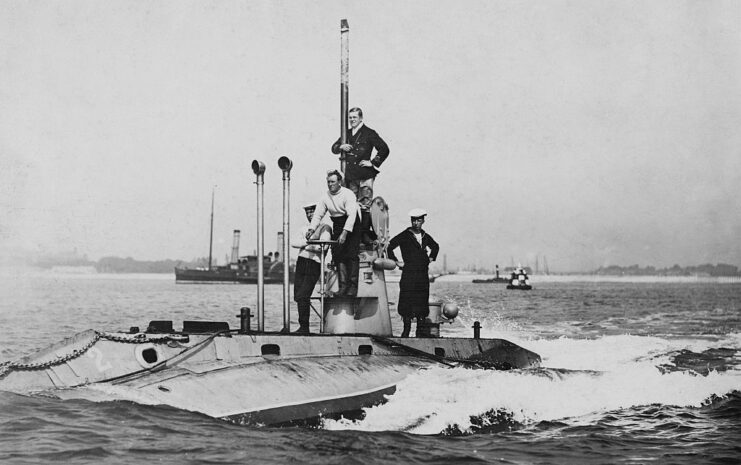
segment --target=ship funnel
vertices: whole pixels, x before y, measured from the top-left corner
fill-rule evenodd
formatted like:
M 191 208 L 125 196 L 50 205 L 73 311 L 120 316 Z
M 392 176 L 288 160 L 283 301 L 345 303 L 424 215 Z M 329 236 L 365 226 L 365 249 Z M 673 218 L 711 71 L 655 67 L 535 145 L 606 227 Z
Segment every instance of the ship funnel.
M 264 332 L 264 236 L 264 212 L 263 208 L 264 204 L 264 180 L 265 164 L 257 160 L 253 160 L 251 167 L 256 176 L 257 196 L 257 267 L 258 273 L 257 306 L 258 332 Z
M 240 230 L 233 230 L 233 243 L 230 260 L 230 263 L 237 263 L 239 256 Z
M 289 247 L 290 227 L 289 223 L 290 213 L 290 172 L 292 168 L 292 161 L 287 157 L 283 156 L 278 159 L 278 165 L 283 174 L 283 237 L 282 244 L 283 270 L 283 331 L 290 332 L 290 298 L 289 294 L 290 286 L 290 262 Z

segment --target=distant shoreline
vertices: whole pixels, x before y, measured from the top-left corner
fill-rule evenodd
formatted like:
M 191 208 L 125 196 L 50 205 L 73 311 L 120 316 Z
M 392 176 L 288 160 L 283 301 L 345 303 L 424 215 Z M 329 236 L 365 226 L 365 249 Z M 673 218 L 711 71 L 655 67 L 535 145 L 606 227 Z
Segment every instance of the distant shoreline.
M 562 283 L 573 282 L 596 283 L 602 282 L 639 284 L 644 283 L 687 283 L 730 284 L 741 283 L 741 276 L 663 276 L 659 275 L 651 276 L 616 276 L 573 273 L 568 274 L 530 275 L 531 284 L 546 283 Z M 42 278 L 47 277 L 78 279 L 133 279 L 174 280 L 174 270 L 169 272 L 97 272 L 93 266 L 76 267 L 64 266 L 48 268 L 30 267 L 16 267 L 0 266 L 0 276 L 5 277 L 17 276 Z M 450 274 L 437 277 L 435 283 L 472 283 L 472 279 L 485 279 L 492 276 L 489 274 Z M 479 284 L 479 285 L 502 286 L 502 283 Z
M 600 282 L 623 283 L 688 283 L 719 283 L 726 284 L 741 283 L 741 276 L 665 276 L 657 275 L 649 276 L 645 275 L 625 276 L 598 275 L 586 273 L 582 274 L 570 274 L 529 275 L 530 283 L 534 285 L 538 283 L 558 283 L 577 282 L 596 283 Z M 470 282 L 476 279 L 482 279 L 491 278 L 492 274 L 467 274 L 463 275 L 455 274 L 453 275 L 446 275 L 438 277 L 435 282 Z M 502 284 L 493 283 L 481 285 L 502 286 Z

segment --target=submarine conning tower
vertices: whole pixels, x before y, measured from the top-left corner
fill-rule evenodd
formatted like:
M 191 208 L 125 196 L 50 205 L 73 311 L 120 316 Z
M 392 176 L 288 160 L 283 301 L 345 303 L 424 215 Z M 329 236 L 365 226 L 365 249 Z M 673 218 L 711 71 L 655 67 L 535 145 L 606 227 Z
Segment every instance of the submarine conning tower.
M 356 296 L 334 296 L 338 287 L 336 270 L 327 266 L 328 244 L 322 244 L 323 249 L 320 278 L 319 295 L 312 298 L 315 311 L 320 315 L 320 334 L 363 334 L 379 336 L 393 336 L 385 271 L 396 269 L 396 263 L 385 256 L 389 240 L 389 207 L 383 198 L 375 197 L 367 213 L 370 217 L 376 240 L 369 244 L 362 242 L 359 250 L 358 289 Z M 422 334 L 427 337 L 439 337 L 439 327 L 441 322 L 451 322 L 457 315 L 457 307 L 453 304 L 448 304 L 432 299 L 429 305 L 430 313 L 426 320 Z M 255 159 L 252 166 L 256 168 L 258 192 L 257 200 L 258 222 L 258 249 L 264 244 L 263 211 L 263 199 L 262 190 L 265 165 Z M 258 272 L 258 332 L 264 332 L 260 322 L 264 322 L 264 275 Z M 284 313 L 283 332 L 290 331 L 290 307 L 288 273 L 284 277 Z M 288 236 L 290 227 L 288 201 L 284 197 L 284 236 Z M 287 197 L 290 189 L 290 176 L 284 176 L 284 196 Z M 290 170 L 286 157 L 282 157 L 279 166 L 285 172 Z M 284 246 L 284 263 L 290 262 L 290 250 Z
M 355 334 L 360 333 L 381 336 L 392 336 L 392 330 L 387 289 L 384 271 L 395 268 L 395 262 L 384 257 L 388 239 L 388 206 L 382 198 L 376 197 L 371 206 L 374 230 L 378 239 L 371 245 L 362 245 L 359 252 L 358 291 L 356 297 L 344 296 L 330 297 L 337 284 L 337 275 L 334 269 L 328 269 L 326 261 L 327 245 L 323 246 L 321 283 L 318 297 L 313 298 L 313 307 L 322 316 L 320 320 L 320 334 Z M 265 163 L 255 160 L 253 165 L 257 180 L 258 191 L 257 200 L 257 233 L 258 251 L 264 243 L 264 231 L 262 218 L 264 213 L 262 191 L 265 168 Z M 284 175 L 284 205 L 283 209 L 284 225 L 283 237 L 288 237 L 290 225 L 288 196 L 290 191 L 290 175 Z M 264 320 L 264 275 L 258 272 L 258 306 L 257 310 L 258 324 L 258 331 L 265 331 L 261 324 Z M 290 331 L 289 292 L 288 274 L 284 278 L 284 311 L 283 332 Z M 286 157 L 282 157 L 279 166 L 285 174 L 290 171 L 292 164 Z M 290 262 L 290 251 L 284 248 L 284 263 Z
M 376 196 L 371 207 L 371 217 L 375 219 L 373 227 L 378 239 L 375 246 L 365 246 L 361 244 L 359 253 L 358 282 L 358 290 L 356 297 L 342 296 L 324 298 L 322 333 L 335 334 L 361 333 L 382 336 L 392 336 L 392 330 L 388 296 L 385 277 L 385 270 L 395 269 L 395 263 L 385 257 L 385 249 L 387 245 L 388 206 L 382 198 Z M 335 270 L 329 270 L 327 279 L 329 291 L 336 289 L 337 281 Z

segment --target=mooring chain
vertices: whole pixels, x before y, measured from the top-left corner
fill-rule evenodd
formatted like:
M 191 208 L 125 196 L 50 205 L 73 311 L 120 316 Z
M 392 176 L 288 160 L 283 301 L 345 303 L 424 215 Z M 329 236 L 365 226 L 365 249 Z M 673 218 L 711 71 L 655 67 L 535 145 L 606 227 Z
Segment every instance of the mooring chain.
M 139 333 L 134 335 L 117 335 L 110 333 L 94 331 L 94 336 L 87 344 L 67 354 L 56 357 L 47 361 L 24 363 L 11 361 L 0 363 L 0 378 L 6 376 L 10 371 L 19 370 L 30 371 L 44 369 L 59 365 L 79 357 L 89 350 L 96 342 L 102 338 L 116 342 L 140 344 L 143 343 L 162 343 L 171 341 L 182 342 L 187 342 L 190 338 L 186 335 L 173 335 L 149 336 L 143 333 Z
M 10 371 L 11 367 L 10 369 L 11 362 L 10 361 L 6 362 L 0 363 L 0 378 L 4 377 L 7 372 Z
M 84 346 L 74 350 L 68 354 L 62 355 L 46 361 L 40 362 L 23 363 L 17 362 L 5 362 L 0 368 L 0 378 L 2 378 L 12 370 L 25 370 L 29 371 L 34 370 L 44 369 L 61 364 L 76 358 L 82 355 L 100 339 L 100 335 L 96 332 L 92 339 Z
M 153 336 L 143 333 L 139 333 L 131 335 L 118 335 L 111 333 L 99 332 L 95 332 L 102 338 L 113 341 L 118 342 L 139 344 L 142 343 L 159 343 L 172 341 L 181 342 L 186 342 L 189 340 L 189 336 L 185 335 L 173 335 L 169 334 L 158 336 Z

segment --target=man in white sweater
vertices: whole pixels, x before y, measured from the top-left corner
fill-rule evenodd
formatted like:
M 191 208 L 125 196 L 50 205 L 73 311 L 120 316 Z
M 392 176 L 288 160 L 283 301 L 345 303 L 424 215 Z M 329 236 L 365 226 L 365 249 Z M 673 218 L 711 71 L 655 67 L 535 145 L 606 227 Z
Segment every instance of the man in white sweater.
M 327 172 L 327 185 L 329 190 L 319 201 L 306 236 L 310 238 L 328 212 L 332 223 L 332 239 L 339 242 L 332 247 L 333 261 L 337 270 L 339 288 L 336 295 L 357 296 L 359 267 L 360 223 L 359 209 L 355 194 L 349 189 L 342 186 L 342 174 L 335 169 Z

